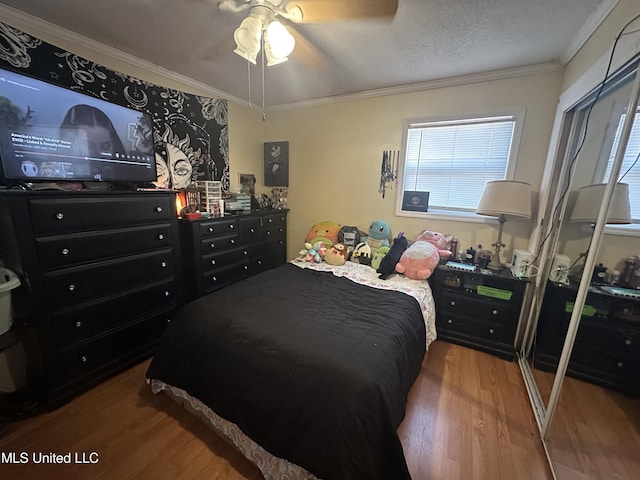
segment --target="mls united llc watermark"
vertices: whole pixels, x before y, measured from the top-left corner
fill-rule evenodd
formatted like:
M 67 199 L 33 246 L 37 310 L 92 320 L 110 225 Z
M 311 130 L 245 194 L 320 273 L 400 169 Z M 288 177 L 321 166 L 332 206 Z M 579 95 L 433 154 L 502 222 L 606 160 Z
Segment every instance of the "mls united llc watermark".
M 0 452 L 0 464 L 26 464 L 30 463 L 39 464 L 95 464 L 99 462 L 99 454 L 96 452 L 75 452 L 59 453 L 51 452 L 47 453 L 41 452 L 26 452 Z

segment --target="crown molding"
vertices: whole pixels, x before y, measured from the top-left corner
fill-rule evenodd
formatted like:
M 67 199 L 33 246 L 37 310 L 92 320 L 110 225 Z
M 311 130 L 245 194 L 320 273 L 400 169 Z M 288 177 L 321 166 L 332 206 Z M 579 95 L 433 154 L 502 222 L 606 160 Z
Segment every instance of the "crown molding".
M 372 90 L 350 94 L 341 95 L 279 105 L 267 109 L 271 111 L 313 106 L 385 96 L 417 92 L 421 91 L 493 81 L 558 71 L 562 70 L 563 66 L 554 61 L 544 63 L 478 73 L 445 78 L 399 86 Z
M 246 104 L 246 101 L 188 77 L 175 72 L 92 39 L 6 5 L 0 3 L 0 13 L 3 22 L 32 35 L 60 48 L 66 48 L 59 45 L 79 44 L 101 58 L 105 58 L 131 65 L 143 70 L 151 75 L 163 77 L 192 88 L 213 98 L 229 100 L 235 103 Z M 153 79 L 141 79 L 155 83 Z
M 564 65 L 568 64 L 569 62 L 577 53 L 599 27 L 605 19 L 618 4 L 620 0 L 603 0 L 596 9 L 590 16 L 574 37 L 567 48 L 560 57 L 559 61 Z

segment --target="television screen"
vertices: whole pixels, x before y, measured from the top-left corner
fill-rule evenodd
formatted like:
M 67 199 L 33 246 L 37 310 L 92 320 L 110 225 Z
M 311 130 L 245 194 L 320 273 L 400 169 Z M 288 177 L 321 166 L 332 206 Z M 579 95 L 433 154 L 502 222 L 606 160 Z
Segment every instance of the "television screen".
M 46 181 L 94 181 L 144 183 L 156 181 L 156 172 L 151 117 L 146 113 L 112 103 L 78 92 L 6 70 L 0 69 L 0 152 L 4 179 L 23 182 Z

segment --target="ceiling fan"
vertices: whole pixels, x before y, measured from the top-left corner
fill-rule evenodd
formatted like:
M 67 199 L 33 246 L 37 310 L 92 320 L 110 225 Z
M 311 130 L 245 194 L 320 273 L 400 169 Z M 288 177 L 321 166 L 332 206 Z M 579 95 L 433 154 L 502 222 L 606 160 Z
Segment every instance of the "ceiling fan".
M 237 13 L 248 12 L 234 33 L 234 38 L 236 45 L 235 53 L 256 65 L 257 55 L 262 48 L 268 67 L 286 61 L 296 45 L 296 40 L 288 28 L 280 22 L 279 18 L 295 23 L 308 23 L 379 18 L 393 18 L 397 10 L 399 0 L 231 0 L 221 0 L 218 4 L 220 11 Z

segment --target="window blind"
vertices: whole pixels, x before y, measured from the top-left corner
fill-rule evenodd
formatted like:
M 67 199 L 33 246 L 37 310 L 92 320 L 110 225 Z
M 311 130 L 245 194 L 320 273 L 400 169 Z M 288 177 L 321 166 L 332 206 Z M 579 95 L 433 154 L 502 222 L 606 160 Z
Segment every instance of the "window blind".
M 631 214 L 634 223 L 640 223 L 640 161 L 636 162 L 640 153 L 640 112 L 637 112 L 633 124 L 624 156 L 620 172 L 620 181 L 629 184 L 629 190 Z M 603 182 L 608 182 L 613 164 L 619 145 L 620 138 L 626 114 L 622 114 L 619 122 L 605 172 Z
M 410 124 L 407 133 L 405 164 L 403 187 L 404 191 L 430 191 L 429 208 L 464 211 L 475 211 L 485 185 L 488 181 L 504 179 L 510 154 L 515 124 L 515 115 L 505 116 Z

